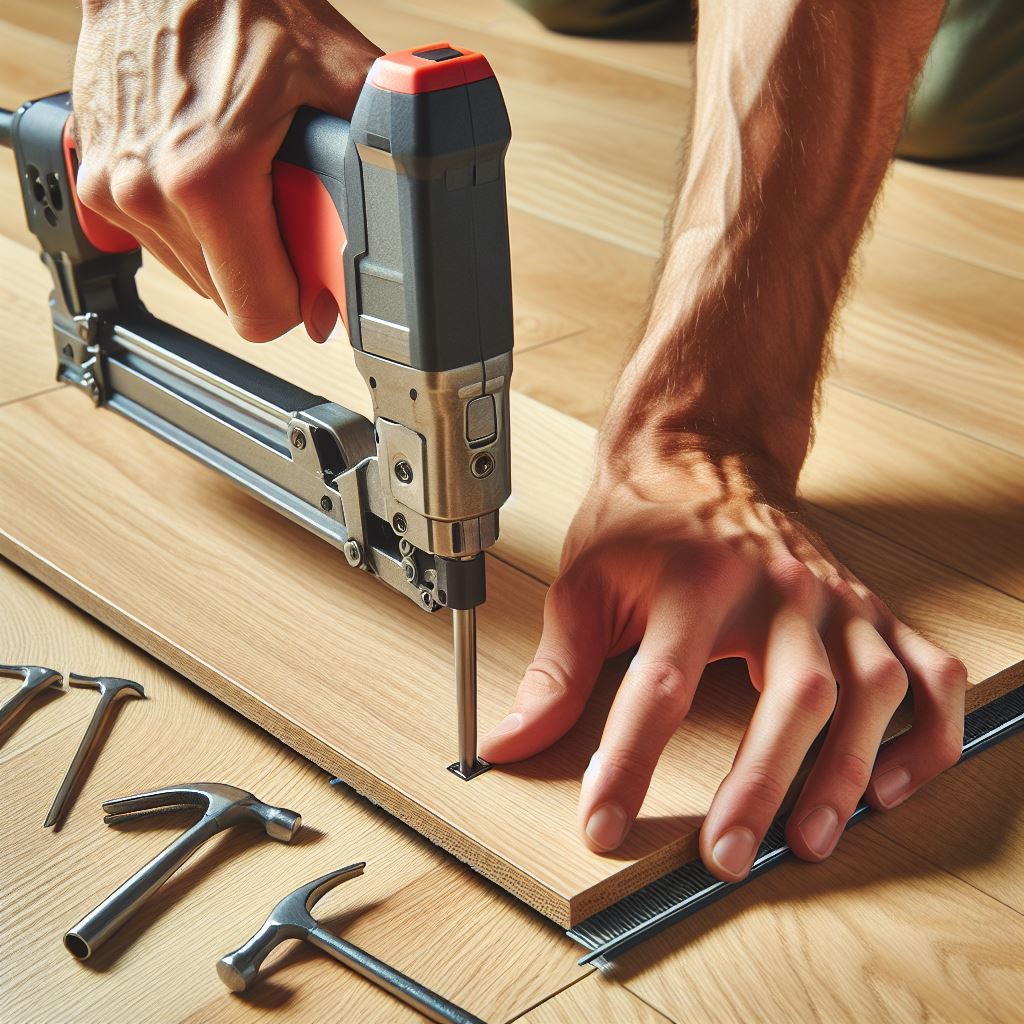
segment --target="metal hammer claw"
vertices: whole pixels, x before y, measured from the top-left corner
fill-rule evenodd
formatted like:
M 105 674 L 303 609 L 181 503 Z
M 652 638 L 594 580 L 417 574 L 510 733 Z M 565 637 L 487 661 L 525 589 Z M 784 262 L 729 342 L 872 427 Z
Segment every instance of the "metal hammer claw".
M 196 783 L 157 790 L 105 802 L 102 807 L 107 813 L 103 821 L 109 824 L 195 807 L 203 809 L 198 821 L 66 933 L 64 943 L 69 952 L 78 959 L 87 959 L 209 838 L 221 831 L 239 824 L 259 822 L 269 837 L 282 842 L 291 842 L 301 826 L 301 816 L 295 812 L 263 803 L 247 791 L 223 783 Z
M 320 898 L 343 882 L 362 874 L 366 863 L 359 862 L 321 876 L 295 890 L 278 903 L 257 933 L 238 949 L 224 956 L 217 964 L 218 975 L 227 987 L 236 992 L 243 992 L 255 978 L 264 959 L 280 943 L 289 939 L 305 940 L 416 1009 L 431 1020 L 443 1024 L 484 1024 L 481 1020 L 363 950 L 323 929 L 310 912 Z
M 99 734 L 111 708 L 120 697 L 131 695 L 145 698 L 145 692 L 141 684 L 131 680 L 109 677 L 89 677 L 71 673 L 68 678 L 70 686 L 95 689 L 100 692 L 100 697 L 89 724 L 52 804 L 44 823 L 44 828 L 57 825 L 63 816 L 65 805 L 93 745 Z
M 30 702 L 48 688 L 62 689 L 62 674 L 56 670 L 40 666 L 0 665 L 0 678 L 21 678 L 23 682 L 19 690 L 0 707 L 0 730 L 14 721 L 25 709 Z

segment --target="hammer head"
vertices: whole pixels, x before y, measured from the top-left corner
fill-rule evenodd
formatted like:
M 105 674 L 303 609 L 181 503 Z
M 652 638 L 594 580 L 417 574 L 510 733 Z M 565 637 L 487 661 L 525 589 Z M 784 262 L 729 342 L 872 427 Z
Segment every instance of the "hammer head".
M 257 933 L 237 950 L 224 956 L 217 964 L 218 975 L 227 987 L 236 992 L 244 991 L 255 978 L 262 963 L 270 952 L 283 941 L 290 939 L 303 939 L 318 925 L 312 914 L 312 908 L 325 894 L 344 882 L 363 873 L 365 862 L 359 862 L 331 872 L 305 884 L 280 900 Z
M 204 818 L 215 820 L 221 830 L 248 821 L 258 821 L 269 837 L 282 842 L 290 842 L 301 828 L 301 817 L 298 813 L 264 803 L 248 791 L 224 783 L 202 782 L 165 788 L 107 801 L 103 805 L 106 823 L 111 824 L 149 815 L 171 812 L 191 807 L 201 808 Z
M 102 698 L 113 699 L 114 696 L 129 695 L 134 695 L 145 698 L 145 692 L 143 686 L 136 681 L 113 677 L 90 677 L 71 672 L 68 677 L 69 685 L 81 688 L 91 688 L 99 691 Z

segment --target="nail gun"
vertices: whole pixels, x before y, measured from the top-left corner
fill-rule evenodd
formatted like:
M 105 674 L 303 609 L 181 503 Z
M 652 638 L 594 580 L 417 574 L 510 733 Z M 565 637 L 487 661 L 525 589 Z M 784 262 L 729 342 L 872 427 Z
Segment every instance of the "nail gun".
M 347 563 L 377 578 L 428 611 L 452 610 L 460 759 L 449 769 L 467 780 L 488 767 L 476 757 L 476 609 L 485 599 L 484 551 L 497 539 L 499 510 L 510 494 L 508 393 L 513 339 L 509 249 L 503 161 L 511 133 L 499 85 L 483 55 L 439 43 L 381 56 L 371 69 L 350 121 L 300 108 L 273 165 L 274 201 L 281 232 L 299 283 L 301 312 L 307 326 L 326 293 L 334 300 L 345 322 L 358 368 L 372 398 L 373 421 L 293 385 L 149 315 L 134 284 L 142 256 L 136 240 L 83 207 L 74 188 L 78 162 L 69 94 L 52 96 L 0 114 L 0 140 L 15 150 L 26 215 L 54 281 L 51 306 L 59 379 L 85 391 L 96 405 L 111 408 L 231 479 L 244 490 L 341 550 Z

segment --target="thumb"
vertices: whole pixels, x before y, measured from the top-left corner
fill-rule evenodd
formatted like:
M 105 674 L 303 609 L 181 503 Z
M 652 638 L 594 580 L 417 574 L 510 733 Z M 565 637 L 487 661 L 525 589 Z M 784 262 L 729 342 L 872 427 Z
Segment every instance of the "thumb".
M 603 591 L 591 577 L 571 570 L 558 578 L 549 589 L 545 601 L 542 637 L 535 658 L 526 671 L 509 714 L 482 739 L 480 753 L 483 758 L 494 763 L 517 761 L 544 750 L 564 735 L 577 721 L 587 701 L 609 649 L 608 617 L 602 596 Z

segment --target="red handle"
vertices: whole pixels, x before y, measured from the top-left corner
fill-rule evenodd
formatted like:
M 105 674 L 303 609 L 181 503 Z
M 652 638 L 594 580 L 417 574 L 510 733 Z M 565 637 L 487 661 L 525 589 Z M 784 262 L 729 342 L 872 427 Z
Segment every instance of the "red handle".
M 308 332 L 315 338 L 321 333 L 313 326 L 339 314 L 348 329 L 343 252 L 346 242 L 346 233 L 333 199 L 316 172 L 282 160 L 274 160 L 272 177 L 274 201 L 279 226 L 288 256 L 298 280 L 300 311 Z
M 106 253 L 122 253 L 131 251 L 139 248 L 139 243 L 131 234 L 113 225 L 81 203 L 76 186 L 78 167 L 77 151 L 73 135 L 73 114 L 65 120 L 62 141 L 67 179 L 75 212 L 83 233 L 89 242 L 97 249 Z

